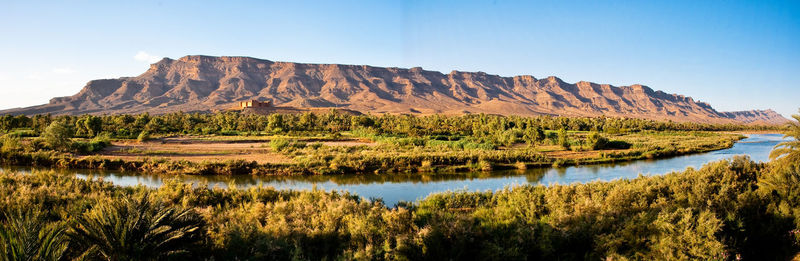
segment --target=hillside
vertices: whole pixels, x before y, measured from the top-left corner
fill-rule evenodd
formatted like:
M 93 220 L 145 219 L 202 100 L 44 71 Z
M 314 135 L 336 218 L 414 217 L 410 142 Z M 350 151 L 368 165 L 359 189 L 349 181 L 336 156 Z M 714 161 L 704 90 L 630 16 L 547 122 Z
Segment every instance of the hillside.
M 152 65 L 149 70 L 139 76 L 90 81 L 80 92 L 72 96 L 55 98 L 43 105 L 0 111 L 4 114 L 78 114 L 153 113 L 211 111 L 228 109 L 239 101 L 257 98 L 272 100 L 275 105 L 293 107 L 334 107 L 354 110 L 366 113 L 442 113 L 446 114 L 483 113 L 510 115 L 541 115 L 634 117 L 661 120 L 725 123 L 780 123 L 788 121 L 773 111 L 719 112 L 707 104 L 682 95 L 669 94 L 640 85 L 623 86 L 619 87 L 582 81 L 572 84 L 555 77 L 539 79 L 529 75 L 506 77 L 479 72 L 463 72 L 455 71 L 445 74 L 416 67 L 411 69 L 374 67 L 361 65 L 309 64 L 270 61 L 246 57 L 185 56 L 177 60 L 166 58 Z

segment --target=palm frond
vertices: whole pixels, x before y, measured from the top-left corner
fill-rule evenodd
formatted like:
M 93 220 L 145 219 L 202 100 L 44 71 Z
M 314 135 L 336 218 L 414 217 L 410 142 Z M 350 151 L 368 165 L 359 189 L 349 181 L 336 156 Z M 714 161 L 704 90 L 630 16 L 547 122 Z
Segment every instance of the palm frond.
M 101 259 L 157 259 L 174 257 L 189 253 L 202 240 L 202 220 L 190 210 L 185 210 L 152 203 L 146 195 L 138 199 L 126 199 L 119 202 L 114 202 L 100 206 L 78 218 L 74 224 L 70 234 L 74 241 L 79 242 L 79 247 L 86 250 L 85 255 Z
M 786 141 L 782 142 L 776 145 L 774 149 L 770 153 L 769 157 L 772 161 L 780 158 L 786 160 L 797 162 L 800 158 L 800 115 L 791 115 L 798 122 L 793 122 L 787 123 L 787 127 L 788 131 L 784 134 L 783 138 L 791 138 L 794 140 Z
M 68 242 L 66 239 L 64 226 L 57 222 L 51 223 L 46 220 L 40 212 L 29 211 L 24 212 L 18 212 L 7 216 L 7 220 L 0 227 L 0 258 L 4 260 L 60 260 L 68 248 Z

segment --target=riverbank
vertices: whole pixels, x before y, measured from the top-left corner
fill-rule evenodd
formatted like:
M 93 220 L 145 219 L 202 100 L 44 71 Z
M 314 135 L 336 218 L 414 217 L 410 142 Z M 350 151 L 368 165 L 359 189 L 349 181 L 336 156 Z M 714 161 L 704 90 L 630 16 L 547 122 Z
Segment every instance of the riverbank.
M 81 154 L 46 151 L 7 150 L 0 152 L 1 164 L 64 168 L 124 170 L 174 175 L 179 174 L 202 175 L 317 175 L 355 173 L 446 173 L 516 169 L 608 163 L 660 158 L 705 152 L 728 148 L 745 136 L 709 132 L 648 131 L 644 132 L 601 136 L 608 149 L 589 149 L 589 136 L 597 134 L 586 132 L 569 132 L 567 138 L 575 145 L 563 146 L 557 145 L 513 143 L 507 146 L 483 147 L 437 139 L 415 139 L 387 137 L 360 138 L 353 134 L 332 139 L 320 139 L 312 137 L 298 137 L 276 136 L 248 138 L 204 137 L 161 138 L 147 142 L 115 141 L 108 147 L 95 153 Z
M 660 175 L 692 168 L 697 169 L 707 163 L 730 158 L 735 155 L 744 155 L 757 162 L 768 162 L 771 149 L 777 144 L 785 140 L 778 134 L 756 134 L 738 142 L 728 149 L 649 160 L 628 161 L 612 163 L 569 166 L 505 170 L 458 172 L 424 172 L 383 174 L 367 173 L 328 175 L 172 175 L 133 171 L 122 171 L 110 169 L 76 169 L 15 166 L 1 166 L 0 170 L 30 173 L 37 171 L 55 171 L 60 174 L 74 176 L 86 179 L 101 179 L 122 186 L 134 186 L 143 185 L 148 187 L 157 188 L 176 181 L 194 184 L 206 184 L 211 187 L 247 189 L 260 186 L 292 190 L 307 190 L 316 189 L 328 191 L 348 191 L 366 198 L 382 198 L 387 205 L 393 205 L 399 202 L 419 200 L 431 194 L 449 191 L 497 191 L 509 186 L 525 184 L 542 185 L 585 183 L 597 181 L 611 181 L 619 179 L 634 179 L 641 175 Z
M 424 199 L 388 207 L 380 200 L 367 201 L 347 192 L 277 190 L 272 188 L 256 187 L 244 190 L 197 186 L 171 181 L 156 189 L 142 186 L 122 187 L 106 182 L 79 179 L 50 172 L 19 173 L 0 171 L 0 208 L 9 220 L 28 220 L 43 225 L 34 233 L 48 233 L 54 229 L 70 230 L 104 221 L 92 217 L 113 217 L 123 223 L 139 217 L 144 225 L 157 217 L 159 224 L 180 229 L 188 225 L 187 233 L 173 234 L 176 243 L 169 246 L 176 258 L 198 260 L 231 260 L 249 258 L 274 259 L 366 259 L 436 260 L 443 259 L 557 259 L 562 260 L 643 258 L 648 259 L 725 259 L 734 256 L 746 259 L 789 259 L 799 251 L 796 236 L 797 202 L 788 195 L 798 184 L 781 179 L 781 168 L 739 158 L 710 163 L 701 168 L 654 177 L 640 177 L 628 180 L 552 186 L 516 186 L 493 192 L 450 192 L 433 194 Z M 81 246 L 89 247 L 97 242 L 68 234 L 55 234 L 55 243 L 81 240 Z M 183 218 L 175 219 L 155 213 L 181 213 Z M 80 255 L 85 248 L 74 248 L 66 255 Z M 30 226 L 11 227 L 2 223 L 6 229 L 26 229 Z M 129 227 L 108 225 L 119 230 Z M 141 216 L 133 216 L 129 213 L 147 213 Z M 126 246 L 138 243 L 126 241 Z
M 779 134 L 783 135 L 780 130 L 740 130 L 738 131 L 722 131 L 719 133 L 734 134 L 740 135 L 757 134 Z

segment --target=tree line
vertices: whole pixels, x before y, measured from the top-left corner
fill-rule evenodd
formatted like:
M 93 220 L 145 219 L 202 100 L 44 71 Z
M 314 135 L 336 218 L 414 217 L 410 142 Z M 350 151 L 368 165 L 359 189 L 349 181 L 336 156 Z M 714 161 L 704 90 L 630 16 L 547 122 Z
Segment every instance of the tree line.
M 423 116 L 405 115 L 357 115 L 343 114 L 333 111 L 322 114 L 306 113 L 300 114 L 272 114 L 268 115 L 244 114 L 237 112 L 221 112 L 212 114 L 196 113 L 172 113 L 160 115 L 139 114 L 135 115 L 112 115 L 96 116 L 92 115 L 68 116 L 35 115 L 31 117 L 23 115 L 0 115 L 0 131 L 25 136 L 35 136 L 41 134 L 53 122 L 61 122 L 71 131 L 73 136 L 92 138 L 104 132 L 115 138 L 137 138 L 143 131 L 152 134 L 206 134 L 231 135 L 265 133 L 284 134 L 302 132 L 320 132 L 333 133 L 367 128 L 381 134 L 414 136 L 446 135 L 481 136 L 509 134 L 534 138 L 544 130 L 593 131 L 613 134 L 648 130 L 659 131 L 721 131 L 777 129 L 781 126 L 756 126 L 736 124 L 719 124 L 661 121 L 631 118 L 538 116 L 534 117 L 506 116 L 479 114 L 471 114 L 458 116 L 436 115 Z

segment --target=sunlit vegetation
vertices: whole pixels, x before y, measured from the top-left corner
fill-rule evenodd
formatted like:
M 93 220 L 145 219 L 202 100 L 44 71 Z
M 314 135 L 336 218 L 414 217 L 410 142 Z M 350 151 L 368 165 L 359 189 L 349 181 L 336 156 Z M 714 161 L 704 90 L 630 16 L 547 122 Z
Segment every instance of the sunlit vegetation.
M 563 260 L 612 258 L 657 259 L 788 259 L 799 252 L 800 201 L 797 162 L 759 163 L 740 157 L 732 160 L 710 163 L 700 169 L 630 180 L 554 186 L 517 186 L 494 192 L 454 192 L 435 194 L 419 202 L 385 206 L 379 201 L 366 201 L 353 195 L 320 191 L 281 191 L 268 188 L 230 189 L 198 187 L 173 181 L 158 189 L 117 187 L 105 182 L 79 179 L 47 172 L 0 174 L 0 211 L 7 214 L 2 217 L 2 245 L 29 244 L 38 250 L 23 253 L 3 252 L 6 257 L 21 256 L 88 257 L 107 260 L 174 258 L 227 260 L 238 259 L 318 260 L 323 259 L 406 259 L 559 259 Z M 41 214 L 25 212 L 20 209 L 39 209 Z M 65 244 L 69 245 L 69 251 L 62 251 Z
M 5 132 L 0 141 L 0 159 L 4 164 L 145 171 L 174 174 L 311 174 L 425 172 L 445 172 L 508 169 L 599 163 L 663 157 L 728 148 L 742 136 L 709 131 L 742 129 L 742 126 L 689 123 L 661 122 L 640 119 L 541 117 L 509 117 L 486 115 L 440 116 L 380 115 L 351 115 L 334 113 L 293 115 L 289 114 L 255 115 L 229 112 L 213 114 L 120 115 L 108 116 L 0 116 L 0 132 Z M 136 149 L 116 150 L 120 153 L 141 156 L 134 159 L 122 159 L 106 152 L 105 157 L 86 157 L 99 154 L 115 142 L 146 144 L 174 136 L 191 137 L 200 140 L 223 142 L 245 139 L 255 140 L 255 145 L 286 157 L 286 161 L 262 163 L 233 159 L 226 160 L 190 161 L 168 158 L 177 154 L 222 155 L 226 151 L 204 151 L 180 153 L 166 150 Z M 344 146 L 332 146 L 322 142 L 350 141 L 358 144 Z M 755 129 L 778 128 L 765 126 L 749 126 Z
M 106 202 L 84 213 L 76 218 L 71 227 L 70 234 L 73 251 L 83 258 L 109 260 L 153 260 L 174 259 L 191 256 L 191 252 L 201 246 L 205 231 L 200 230 L 204 223 L 194 211 L 173 207 L 165 207 L 162 202 L 152 203 L 146 193 L 137 199 L 125 198 L 116 201 Z
M 332 112 L 324 114 L 284 114 L 260 115 L 226 112 L 217 114 L 177 113 L 158 115 L 142 114 L 138 115 L 84 116 L 60 116 L 36 115 L 31 117 L 6 115 L 0 116 L 0 131 L 19 137 L 30 137 L 41 136 L 50 128 L 52 134 L 83 138 L 92 138 L 103 133 L 114 139 L 133 139 L 176 134 L 207 135 L 254 135 L 281 134 L 296 136 L 334 135 L 341 132 L 354 131 L 376 135 L 390 135 L 400 137 L 440 136 L 445 137 L 475 137 L 501 145 L 507 145 L 511 142 L 540 141 L 546 139 L 545 130 L 594 131 L 606 134 L 614 134 L 647 131 L 722 131 L 745 130 L 776 130 L 777 126 L 748 126 L 729 124 L 716 124 L 664 122 L 640 119 L 602 118 L 576 118 L 543 116 L 535 117 L 499 116 L 482 114 L 457 116 L 434 115 L 426 116 L 398 115 L 351 115 Z M 51 127 L 53 121 L 60 124 Z
M 786 141 L 781 143 L 771 152 L 770 157 L 772 159 L 781 158 L 783 161 L 800 162 L 800 115 L 792 115 L 795 121 L 787 124 L 787 132 L 784 137 L 787 138 L 791 138 L 794 140 Z
M 798 124 L 790 125 L 788 136 L 796 139 L 780 145 L 770 163 L 756 163 L 745 157 L 709 163 L 699 169 L 627 180 L 551 186 L 523 185 L 492 192 L 450 192 L 433 194 L 417 202 L 403 202 L 387 207 L 380 199 L 366 200 L 346 192 L 292 191 L 261 187 L 245 189 L 210 187 L 203 184 L 184 184 L 172 179 L 159 188 L 115 186 L 107 182 L 81 179 L 52 172 L 0 172 L 0 253 L 5 260 L 152 260 L 156 259 L 221 260 L 263 259 L 276 260 L 391 260 L 532 259 L 565 260 L 605 259 L 682 260 L 693 259 L 736 260 L 785 260 L 797 257 L 800 250 L 800 163 L 797 159 Z M 612 134 L 598 130 L 589 132 L 544 128 L 540 131 L 521 130 L 522 136 L 539 136 L 552 142 L 514 145 L 524 151 L 563 149 L 563 144 L 590 149 L 626 147 L 633 151 L 666 153 L 705 146 L 721 136 L 709 132 L 641 130 L 633 133 Z M 473 148 L 488 140 L 432 139 L 363 131 L 356 136 L 373 138 L 377 149 L 409 148 L 420 153 L 460 150 L 461 154 L 493 152 L 498 148 Z M 323 155 L 344 155 L 373 150 L 364 146 L 333 147 L 286 136 L 271 140 L 266 147 L 299 157 L 323 150 Z M 47 124 L 42 140 L 26 140 L 17 135 L 3 135 L 0 150 L 6 155 L 23 155 L 25 145 L 56 146 L 45 139 L 58 136 L 63 126 Z M 468 169 L 493 169 L 497 159 L 515 158 L 514 168 L 527 168 L 518 154 L 480 154 L 476 161 L 467 162 Z M 242 162 L 216 165 L 222 171 L 237 173 L 264 167 Z M 167 162 L 152 163 L 148 168 L 187 167 Z M 38 158 L 63 152 L 52 150 L 30 152 Z M 419 167 L 434 168 L 437 162 L 427 158 Z M 325 164 L 349 164 L 345 160 Z M 508 147 L 499 142 L 493 146 Z

